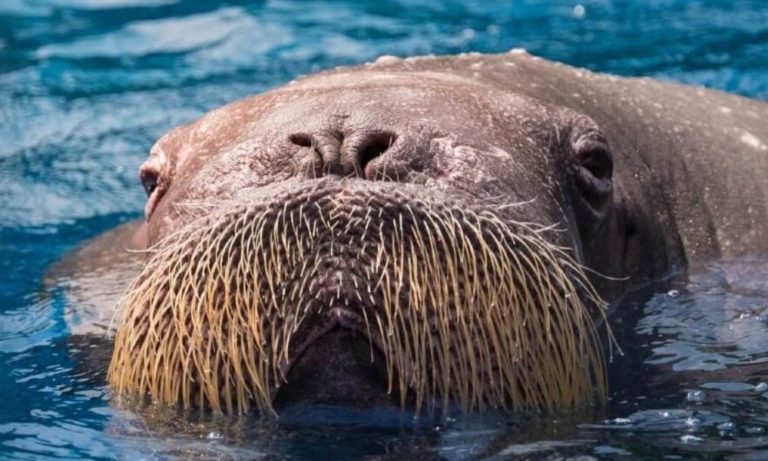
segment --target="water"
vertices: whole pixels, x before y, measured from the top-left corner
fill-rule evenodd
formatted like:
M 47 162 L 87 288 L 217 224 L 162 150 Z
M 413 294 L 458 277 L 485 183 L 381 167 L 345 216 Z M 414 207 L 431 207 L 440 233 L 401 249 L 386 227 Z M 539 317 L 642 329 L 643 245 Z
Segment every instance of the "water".
M 602 459 L 768 458 L 768 334 L 768 261 L 746 261 L 713 265 L 701 275 L 681 276 L 630 298 L 613 321 L 625 354 L 615 356 L 611 368 L 612 398 L 606 411 L 588 416 L 528 419 L 489 414 L 434 425 L 386 411 L 355 412 L 329 407 L 296 408 L 278 423 L 175 415 L 149 409 L 141 417 L 110 400 L 99 372 L 82 367 L 67 347 L 68 329 L 63 317 L 73 307 L 63 294 L 67 279 L 43 286 L 44 268 L 87 239 L 140 214 L 144 198 L 135 173 L 154 139 L 175 125 L 192 120 L 206 110 L 318 69 L 370 60 L 380 55 L 448 54 L 469 51 L 500 52 L 517 46 L 551 59 L 623 75 L 645 75 L 703 85 L 768 100 L 768 11 L 763 0 L 534 1 L 496 2 L 352 1 L 326 3 L 289 1 L 237 2 L 162 0 L 2 0 L 0 6 L 0 373 L 0 459 L 320 459 L 423 459 L 592 457 Z

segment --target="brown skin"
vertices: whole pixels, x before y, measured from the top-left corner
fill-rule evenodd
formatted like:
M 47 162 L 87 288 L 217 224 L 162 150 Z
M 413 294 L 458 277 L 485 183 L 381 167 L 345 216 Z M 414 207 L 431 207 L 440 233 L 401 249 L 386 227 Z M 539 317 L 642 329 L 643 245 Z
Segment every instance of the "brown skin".
M 322 73 L 212 111 L 194 123 L 173 130 L 157 142 L 140 172 L 148 197 L 145 222 L 133 239 L 139 247 L 153 246 L 192 218 L 183 204 L 233 198 L 256 191 L 263 196 L 300 192 L 319 182 L 331 182 L 340 194 L 353 196 L 371 188 L 393 197 L 402 189 L 411 198 L 429 199 L 449 197 L 461 204 L 525 202 L 514 218 L 560 228 L 548 236 L 552 243 L 570 248 L 578 262 L 613 279 L 595 276 L 591 279 L 605 300 L 616 301 L 629 290 L 683 268 L 696 267 L 711 259 L 768 255 L 768 105 L 727 94 L 644 79 L 620 79 L 547 62 L 519 52 L 502 55 L 407 59 L 385 58 L 365 66 Z M 292 367 L 288 385 L 281 389 L 276 402 L 302 400 L 371 405 L 389 401 L 376 360 L 355 345 L 344 328 L 336 328 L 318 340 Z M 315 386 L 307 376 L 316 376 L 324 386 Z

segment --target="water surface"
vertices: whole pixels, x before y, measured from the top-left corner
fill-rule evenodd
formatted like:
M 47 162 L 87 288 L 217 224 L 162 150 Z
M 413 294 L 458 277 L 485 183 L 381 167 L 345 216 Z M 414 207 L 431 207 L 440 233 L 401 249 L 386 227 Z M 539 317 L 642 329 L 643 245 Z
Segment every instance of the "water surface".
M 276 424 L 246 419 L 176 417 L 159 410 L 140 417 L 113 404 L 99 377 L 73 359 L 67 347 L 68 329 L 64 316 L 77 306 L 63 294 L 69 280 L 60 280 L 41 295 L 44 268 L 92 236 L 141 214 L 144 197 L 135 172 L 154 140 L 164 132 L 226 102 L 282 84 L 299 75 L 339 65 L 364 62 L 380 55 L 448 54 L 471 51 L 502 52 L 517 46 L 544 57 L 619 75 L 644 75 L 702 85 L 768 100 L 768 8 L 763 0 L 531 1 L 366 1 L 304 2 L 284 0 L 262 2 L 170 0 L 3 0 L 0 4 L 0 370 L 0 459 L 319 459 L 424 459 L 593 457 L 599 459 L 768 459 L 768 334 L 768 263 L 755 260 L 712 265 L 703 273 L 687 277 L 684 273 L 627 301 L 614 321 L 625 355 L 615 355 L 611 367 L 612 400 L 604 413 L 576 418 L 513 419 L 491 414 L 437 424 L 416 422 L 394 411 L 353 412 L 329 407 L 296 408 Z

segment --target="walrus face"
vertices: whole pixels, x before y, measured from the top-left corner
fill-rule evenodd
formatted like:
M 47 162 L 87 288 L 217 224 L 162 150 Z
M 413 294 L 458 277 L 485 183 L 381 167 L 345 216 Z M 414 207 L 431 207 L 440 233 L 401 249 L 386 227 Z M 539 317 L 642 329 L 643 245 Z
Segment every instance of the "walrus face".
M 466 411 L 488 407 L 557 409 L 591 403 L 605 394 L 604 362 L 594 323 L 605 307 L 582 270 L 582 240 L 604 221 L 611 207 L 611 161 L 609 149 L 594 123 L 584 115 L 465 80 L 434 74 L 397 74 L 363 72 L 315 77 L 221 108 L 159 140 L 140 173 L 149 197 L 146 209 L 149 256 L 145 269 L 124 298 L 124 320 L 118 331 L 108 380 L 116 391 L 151 395 L 155 399 L 228 412 L 273 412 L 278 403 L 300 400 L 376 405 L 394 399 L 417 408 L 455 403 Z

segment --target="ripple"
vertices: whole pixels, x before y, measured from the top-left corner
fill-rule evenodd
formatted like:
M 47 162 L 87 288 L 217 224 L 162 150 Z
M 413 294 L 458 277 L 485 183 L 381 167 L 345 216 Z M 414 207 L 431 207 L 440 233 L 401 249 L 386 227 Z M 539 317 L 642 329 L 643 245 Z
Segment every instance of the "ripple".
M 49 299 L 18 310 L 5 311 L 0 314 L 0 353 L 21 353 L 42 345 L 48 345 L 53 340 L 64 335 L 66 331 L 53 314 L 53 304 Z
M 605 415 L 517 420 L 486 416 L 475 420 L 400 426 L 399 415 L 359 412 L 337 415 L 332 431 L 322 421 L 323 411 L 294 413 L 293 421 L 254 429 L 253 420 L 196 420 L 156 410 L 147 421 L 109 401 L 101 370 L 79 369 L 75 350 L 64 344 L 68 330 L 62 319 L 78 300 L 40 296 L 41 275 L 46 265 L 94 234 L 141 213 L 144 198 L 135 173 L 155 139 L 171 127 L 188 122 L 215 106 L 264 90 L 313 71 L 375 59 L 378 55 L 450 54 L 469 51 L 500 52 L 520 47 L 547 58 L 622 75 L 644 75 L 707 86 L 768 100 L 768 12 L 762 0 L 669 0 L 610 2 L 600 0 L 498 3 L 479 0 L 428 2 L 421 0 L 314 2 L 286 0 L 220 2 L 188 0 L 2 0 L 0 10 L 0 272 L 0 387 L 7 398 L 0 416 L 0 459 L 161 459 L 220 458 L 360 459 L 365 457 L 465 459 L 469 457 L 578 457 L 602 459 L 727 456 L 748 459 L 766 459 L 768 356 L 768 263 L 719 264 L 689 280 L 679 280 L 640 304 L 638 319 L 630 323 L 628 355 L 616 358 L 611 366 L 635 374 L 626 393 L 617 392 Z
M 665 294 L 656 295 L 645 305 L 645 315 L 636 328 L 638 334 L 657 337 L 652 355 L 646 362 L 654 364 L 671 364 L 676 371 L 721 370 L 731 366 L 765 362 L 764 354 L 768 349 L 768 337 L 765 333 L 766 325 L 764 317 L 768 307 L 768 293 L 764 289 L 764 276 L 768 270 L 767 263 L 745 261 L 715 265 L 706 273 L 693 277 L 689 290 L 681 290 L 677 297 L 671 298 Z
M 179 18 L 132 22 L 118 31 L 98 36 L 82 38 L 71 43 L 43 46 L 36 53 L 38 58 L 45 59 L 54 57 L 71 58 L 116 57 L 143 56 L 155 53 L 178 53 L 201 49 L 222 42 L 237 31 L 247 29 L 251 31 L 259 30 L 259 24 L 241 8 L 232 7 L 217 10 L 213 12 Z
M 91 10 L 109 10 L 123 8 L 146 7 L 153 7 L 177 4 L 181 0 L 48 0 L 47 4 L 54 7 L 61 8 L 73 8 Z

